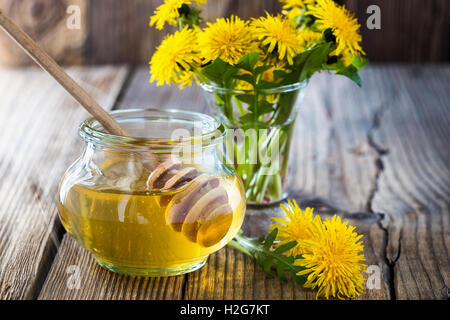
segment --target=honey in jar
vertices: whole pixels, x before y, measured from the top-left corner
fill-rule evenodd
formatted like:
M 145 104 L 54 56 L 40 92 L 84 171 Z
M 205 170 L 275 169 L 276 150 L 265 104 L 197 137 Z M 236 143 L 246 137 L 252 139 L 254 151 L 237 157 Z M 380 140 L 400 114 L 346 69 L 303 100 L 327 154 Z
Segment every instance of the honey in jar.
M 151 138 L 149 146 L 142 146 L 142 137 L 137 145 L 137 139 L 120 141 L 119 137 L 112 137 L 102 131 L 93 119 L 86 121 L 80 129 L 81 135 L 88 143 L 83 155 L 67 171 L 60 186 L 58 205 L 60 218 L 67 232 L 92 254 L 102 266 L 113 271 L 129 274 L 155 276 L 179 274 L 195 270 L 203 265 L 209 255 L 226 245 L 241 228 L 245 211 L 245 198 L 241 182 L 231 169 L 222 163 L 216 152 L 220 142 L 221 134 L 201 146 L 202 160 L 184 164 L 184 157 L 176 158 L 172 156 L 173 144 L 166 134 L 175 127 L 192 130 L 193 120 L 201 119 L 202 135 L 207 135 L 213 130 L 217 131 L 220 126 L 214 119 L 200 114 L 185 112 L 165 112 L 153 110 L 113 112 L 117 121 L 129 131 L 145 131 L 148 126 L 160 128 L 160 135 L 166 132 L 164 137 Z M 159 164 L 152 172 L 145 166 L 144 155 L 150 152 Z

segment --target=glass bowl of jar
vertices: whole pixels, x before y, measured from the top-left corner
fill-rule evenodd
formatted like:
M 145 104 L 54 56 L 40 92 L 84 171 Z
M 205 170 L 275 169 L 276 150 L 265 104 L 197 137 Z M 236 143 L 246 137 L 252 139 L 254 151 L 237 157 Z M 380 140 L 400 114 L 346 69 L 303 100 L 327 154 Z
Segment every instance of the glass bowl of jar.
M 212 117 L 199 113 L 177 110 L 152 110 L 134 109 L 123 111 L 110 112 L 131 137 L 113 135 L 105 132 L 99 123 L 93 118 L 88 119 L 80 126 L 79 133 L 86 144 L 82 154 L 67 170 L 60 184 L 58 196 L 59 217 L 66 231 L 85 248 L 90 251 L 101 266 L 112 271 L 131 275 L 154 276 L 166 276 L 191 272 L 203 266 L 209 255 L 226 245 L 239 230 L 243 222 L 245 211 L 245 197 L 242 184 L 231 166 L 227 165 L 223 155 L 223 141 L 226 133 L 224 127 Z

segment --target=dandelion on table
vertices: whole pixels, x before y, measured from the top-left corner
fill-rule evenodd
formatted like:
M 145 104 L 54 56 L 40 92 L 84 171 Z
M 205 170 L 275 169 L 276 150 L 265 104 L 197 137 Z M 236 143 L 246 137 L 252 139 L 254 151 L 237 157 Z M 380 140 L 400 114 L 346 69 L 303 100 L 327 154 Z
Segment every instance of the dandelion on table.
M 299 245 L 303 247 L 306 252 L 302 256 L 302 258 L 296 260 L 294 264 L 300 266 L 307 268 L 296 275 L 309 275 L 304 286 L 313 289 L 318 288 L 317 297 L 333 298 L 354 298 L 363 291 L 364 279 L 362 273 L 365 269 L 363 250 L 363 243 L 359 240 L 363 237 L 354 231 L 355 227 L 349 226 L 347 222 L 342 222 L 339 216 L 334 215 L 332 219 L 328 219 L 322 222 L 319 216 L 316 216 L 310 228 L 310 239 L 300 240 Z
M 280 205 L 286 215 L 282 218 L 272 218 L 275 224 L 270 225 L 269 232 L 275 228 L 278 228 L 277 240 L 280 240 L 279 246 L 292 241 L 297 241 L 310 239 L 310 234 L 308 230 L 310 228 L 313 221 L 313 209 L 309 207 L 302 211 L 297 204 L 295 200 L 291 201 L 289 199 L 287 208 L 284 204 Z M 304 248 L 298 244 L 290 250 L 289 255 L 296 256 L 306 252 Z

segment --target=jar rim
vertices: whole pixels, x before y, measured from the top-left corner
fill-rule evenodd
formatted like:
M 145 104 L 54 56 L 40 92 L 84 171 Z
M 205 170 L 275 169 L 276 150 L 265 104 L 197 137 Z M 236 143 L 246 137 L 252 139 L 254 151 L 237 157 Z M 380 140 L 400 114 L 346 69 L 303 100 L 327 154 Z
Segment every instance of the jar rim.
M 272 88 L 264 89 L 257 89 L 256 91 L 260 94 L 267 95 L 283 93 L 290 92 L 306 88 L 308 83 L 308 79 L 300 82 L 291 83 L 293 84 L 284 85 Z M 230 93 L 236 95 L 244 94 L 248 94 L 254 92 L 255 90 L 251 89 L 232 89 L 226 88 L 219 86 L 214 83 L 207 83 L 201 82 L 200 85 L 204 91 L 211 93 L 215 92 L 224 93 Z
M 194 134 L 187 136 L 175 138 L 159 138 L 133 137 L 117 135 L 106 132 L 100 124 L 94 117 L 90 117 L 81 123 L 79 130 L 79 134 L 86 142 L 98 145 L 105 145 L 117 149 L 123 150 L 152 152 L 165 151 L 187 144 L 201 144 L 205 146 L 219 143 L 226 133 L 224 125 L 211 116 L 202 113 L 177 109 L 157 109 L 151 108 L 147 109 L 141 108 L 135 108 L 133 109 L 116 110 L 108 113 L 117 121 L 120 122 L 126 119 L 138 119 L 143 117 L 147 118 L 156 117 L 155 119 L 196 121 L 196 120 L 208 123 L 213 128 L 200 134 Z

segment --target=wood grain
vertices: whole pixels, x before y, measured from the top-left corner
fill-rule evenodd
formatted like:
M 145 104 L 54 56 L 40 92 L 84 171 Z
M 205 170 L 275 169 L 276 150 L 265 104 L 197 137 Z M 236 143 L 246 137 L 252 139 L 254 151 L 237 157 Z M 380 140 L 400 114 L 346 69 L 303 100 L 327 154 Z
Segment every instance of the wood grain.
M 450 13 L 450 2 L 446 0 L 430 0 L 425 2 L 421 0 L 398 0 L 394 1 L 378 0 L 347 0 L 339 2 L 345 3 L 358 19 L 362 25 L 363 47 L 371 61 L 406 61 L 410 62 L 429 61 L 450 61 L 450 45 L 447 40 L 447 31 L 450 27 L 450 20 L 446 18 Z M 164 36 L 167 31 L 162 32 L 153 28 L 148 28 L 148 18 L 163 0 L 154 1 L 136 0 L 125 2 L 118 0 L 97 0 L 90 1 L 89 18 L 89 36 L 85 53 L 85 60 L 91 63 L 101 63 L 124 62 L 136 64 L 149 62 L 153 52 Z M 257 17 L 265 14 L 265 11 L 272 13 L 279 13 L 281 8 L 278 0 L 249 0 L 245 1 L 233 0 L 210 0 L 204 7 L 204 16 L 206 21 L 213 21 L 217 18 L 234 14 L 244 18 Z M 381 10 L 381 30 L 369 30 L 366 26 L 366 21 L 369 16 L 366 11 L 369 5 L 378 5 Z
M 179 90 L 178 86 L 157 86 L 154 82 L 150 84 L 150 71 L 149 67 L 141 67 L 134 70 L 133 75 L 116 103 L 115 109 L 149 108 L 164 109 L 177 109 L 194 110 L 200 112 L 207 112 L 207 105 L 201 89 L 196 86 L 191 87 L 187 87 L 183 90 Z
M 164 32 L 148 27 L 149 19 L 155 9 L 164 0 L 135 0 L 131 1 L 113 0 L 2 0 L 0 7 L 13 17 L 41 45 L 59 62 L 69 64 L 78 63 L 98 64 L 107 63 L 129 63 L 137 65 L 147 63 L 155 49 L 170 28 Z M 450 2 L 446 0 L 397 0 L 393 1 L 383 0 L 342 0 L 338 3 L 345 3 L 362 24 L 363 46 L 371 61 L 437 62 L 450 60 L 450 46 L 447 35 L 450 25 Z M 279 0 L 209 0 L 204 7 L 204 16 L 206 21 L 213 21 L 218 17 L 236 15 L 246 18 L 264 15 L 265 11 L 272 13 L 280 12 Z M 10 47 L 10 41 L 0 36 L 0 63 L 6 65 L 17 65 L 29 62 L 21 53 Z M 80 6 L 82 26 L 80 30 L 69 30 L 66 25 L 67 17 L 66 10 L 69 3 Z M 366 11 L 369 5 L 378 5 L 381 10 L 381 30 L 370 30 L 365 26 L 369 15 Z
M 61 248 L 58 252 L 51 271 L 39 295 L 39 299 L 58 300 L 74 299 L 81 300 L 112 300 L 123 299 L 132 300 L 165 299 L 180 299 L 182 296 L 182 287 L 184 280 L 184 276 L 156 278 L 127 276 L 115 274 L 100 267 L 91 255 L 74 240 L 66 234 L 61 242 Z M 69 266 L 75 266 L 80 277 L 79 288 L 73 286 L 70 281 L 75 272 Z
M 404 61 L 410 62 L 441 61 L 450 61 L 450 43 L 444 40 L 446 31 L 450 29 L 450 2 L 446 0 L 431 0 L 427 1 L 415 0 L 397 0 L 393 1 L 381 0 L 344 0 L 350 11 L 354 12 L 362 26 L 361 31 L 363 38 L 363 47 L 371 61 L 383 62 Z M 366 9 L 372 5 L 377 5 L 381 11 L 381 29 L 370 30 L 366 26 L 366 21 L 369 16 Z
M 84 64 L 84 54 L 88 32 L 87 24 L 88 0 L 17 0 L 15 1 L 1 1 L 0 8 L 16 22 L 21 27 L 41 46 L 53 57 L 60 63 L 68 65 L 71 64 Z M 20 49 L 15 47 L 12 41 L 4 34 L 0 32 L 0 64 L 5 66 L 10 65 L 21 65 L 34 63 Z M 80 29 L 68 29 L 67 24 L 68 18 L 67 9 L 71 5 L 80 7 Z
M 0 108 L 0 124 L 2 131 L 0 140 L 0 299 L 28 299 L 36 297 L 39 292 L 62 236 L 59 222 L 56 218 L 56 206 L 55 197 L 59 180 L 66 169 L 79 153 L 76 136 L 77 126 L 88 115 L 61 87 L 39 68 L 28 68 L 26 69 L 2 69 L 0 73 L 0 85 L 2 96 Z M 76 79 L 107 108 L 111 107 L 122 86 L 128 69 L 117 67 L 102 67 L 90 70 L 75 68 L 69 70 L 70 75 Z
M 372 74 L 372 80 L 379 82 L 379 93 L 384 92 L 391 102 L 384 105 L 380 112 L 377 126 L 373 138 L 375 146 L 388 146 L 388 152 L 380 155 L 381 168 L 376 191 L 371 205 L 374 211 L 383 213 L 388 218 L 385 225 L 389 236 L 386 252 L 388 261 L 394 271 L 395 295 L 397 299 L 448 299 L 450 290 L 450 170 L 449 153 L 450 120 L 448 109 L 450 105 L 450 96 L 448 92 L 448 83 L 450 83 L 450 66 L 436 66 L 425 68 L 411 68 L 401 67 L 378 70 Z
M 169 31 L 173 32 L 174 28 L 170 27 L 163 31 L 149 27 L 149 18 L 163 0 L 150 1 L 146 0 L 135 0 L 126 2 L 117 0 L 97 0 L 90 1 L 89 12 L 89 34 L 85 55 L 88 63 L 113 63 L 124 62 L 136 64 L 148 63 L 156 47 Z M 272 0 L 245 1 L 229 0 L 216 0 L 204 5 L 203 15 L 206 21 L 213 21 L 219 17 L 235 14 L 245 18 L 258 16 L 264 14 L 265 10 L 272 11 L 279 8 L 279 4 Z
M 108 112 L 99 105 L 97 101 L 78 84 L 41 48 L 19 27 L 6 15 L 0 9 L 0 26 L 40 67 L 50 75 L 83 107 L 110 133 L 118 135 L 128 135 L 128 133 L 110 116 Z

